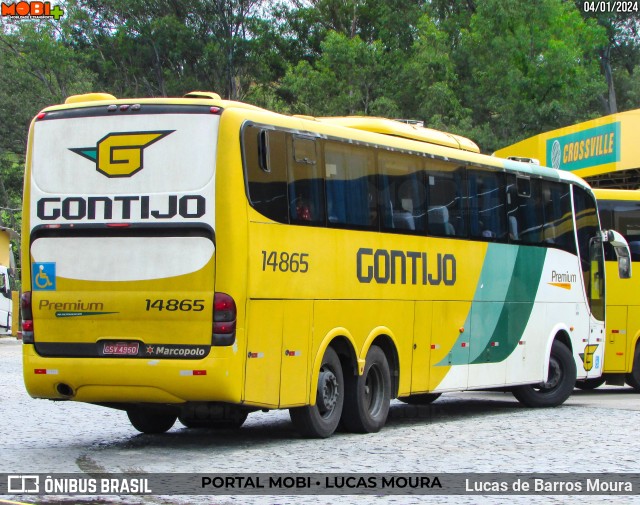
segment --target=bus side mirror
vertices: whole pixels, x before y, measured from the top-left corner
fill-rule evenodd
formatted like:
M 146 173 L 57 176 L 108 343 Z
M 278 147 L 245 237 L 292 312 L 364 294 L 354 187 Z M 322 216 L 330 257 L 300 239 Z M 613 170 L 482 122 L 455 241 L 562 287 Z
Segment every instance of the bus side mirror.
M 617 258 L 619 277 L 622 279 L 626 279 L 631 278 L 632 271 L 631 264 L 631 257 L 628 244 L 624 237 L 619 233 L 613 230 L 609 230 L 603 233 L 603 238 L 612 245 Z
M 627 279 L 631 278 L 631 260 L 628 248 L 620 247 L 613 247 L 617 257 L 619 277 L 622 279 Z

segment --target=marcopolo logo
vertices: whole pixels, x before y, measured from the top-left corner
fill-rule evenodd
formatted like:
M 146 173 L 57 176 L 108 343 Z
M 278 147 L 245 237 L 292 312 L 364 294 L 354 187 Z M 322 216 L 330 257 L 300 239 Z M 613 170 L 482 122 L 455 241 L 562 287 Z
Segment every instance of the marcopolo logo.
M 52 18 L 57 21 L 65 14 L 63 10 L 59 5 L 52 6 L 50 2 L 33 1 L 31 2 L 22 1 L 20 2 L 6 3 L 2 2 L 1 7 L 1 13 L 2 17 L 35 19 L 40 18 Z
M 123 177 L 130 177 L 143 169 L 143 152 L 145 148 L 174 132 L 176 130 L 165 130 L 163 131 L 137 132 L 124 132 L 110 133 L 97 142 L 96 147 L 76 148 L 68 148 L 73 152 L 95 163 L 97 171 L 110 178 Z
M 176 345 L 168 344 L 163 345 L 147 345 L 146 350 L 146 355 L 149 355 L 161 358 L 165 357 L 168 358 L 198 359 L 207 355 L 210 347 L 204 346 Z

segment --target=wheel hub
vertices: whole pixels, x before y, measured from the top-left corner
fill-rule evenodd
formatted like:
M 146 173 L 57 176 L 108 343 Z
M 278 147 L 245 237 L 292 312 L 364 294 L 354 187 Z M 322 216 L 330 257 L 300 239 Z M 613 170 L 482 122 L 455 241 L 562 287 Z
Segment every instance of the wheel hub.
M 317 403 L 319 410 L 322 414 L 332 411 L 336 406 L 338 399 L 338 382 L 334 373 L 329 370 L 321 370 L 318 383 Z
M 547 381 L 542 384 L 542 389 L 548 390 L 556 387 L 559 383 L 562 377 L 562 373 L 559 364 L 556 360 L 552 359 L 549 364 L 549 372 Z

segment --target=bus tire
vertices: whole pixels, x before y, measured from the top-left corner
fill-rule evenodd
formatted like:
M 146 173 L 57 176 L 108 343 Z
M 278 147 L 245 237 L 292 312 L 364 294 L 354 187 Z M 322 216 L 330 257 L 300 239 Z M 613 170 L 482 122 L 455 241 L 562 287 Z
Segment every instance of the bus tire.
M 345 402 L 342 417 L 342 424 L 347 431 L 359 433 L 372 433 L 377 432 L 385 425 L 389 410 L 391 395 L 391 383 L 390 370 L 386 356 L 380 347 L 372 346 L 367 354 L 365 367 L 363 374 L 358 376 L 352 375 L 346 379 Z
M 403 402 L 410 405 L 427 405 L 432 403 L 440 397 L 442 393 L 423 393 L 404 397 L 399 397 L 398 399 Z
M 549 366 L 549 372 L 547 381 L 541 384 L 517 386 L 513 390 L 513 394 L 518 401 L 523 404 L 530 407 L 554 407 L 562 404 L 570 395 L 574 388 L 577 373 L 575 361 L 571 351 L 566 345 L 556 339 L 552 345 Z
M 634 355 L 633 367 L 631 373 L 626 374 L 625 378 L 625 382 L 636 390 L 640 392 L 640 347 L 636 347 Z
M 151 407 L 146 408 L 142 407 L 135 407 L 127 410 L 127 414 L 130 421 L 134 428 L 139 431 L 146 434 L 160 434 L 166 432 L 174 425 L 178 415 L 174 410 Z
M 339 424 L 343 408 L 345 387 L 341 362 L 333 349 L 328 347 L 323 357 L 318 378 L 316 401 L 315 405 L 293 408 L 289 409 L 291 421 L 298 432 L 302 435 L 309 438 L 327 438 L 333 434 Z
M 575 386 L 579 389 L 584 390 L 592 390 L 597 388 L 605 383 L 606 379 L 602 377 L 594 378 L 581 380 L 577 381 Z

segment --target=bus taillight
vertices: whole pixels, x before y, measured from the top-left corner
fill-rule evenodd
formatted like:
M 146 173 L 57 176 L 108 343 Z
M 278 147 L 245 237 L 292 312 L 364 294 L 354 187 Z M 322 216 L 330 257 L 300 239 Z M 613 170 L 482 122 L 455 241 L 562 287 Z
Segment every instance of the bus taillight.
M 31 291 L 26 291 L 21 296 L 22 329 L 22 337 L 23 343 L 34 343 L 34 328 L 32 310 L 32 302 Z
M 214 297 L 213 331 L 212 346 L 225 346 L 232 345 L 235 340 L 236 318 L 237 313 L 235 302 L 232 297 L 224 293 L 216 292 Z

